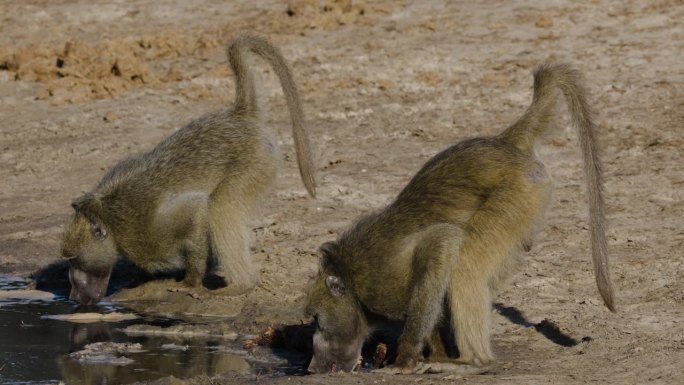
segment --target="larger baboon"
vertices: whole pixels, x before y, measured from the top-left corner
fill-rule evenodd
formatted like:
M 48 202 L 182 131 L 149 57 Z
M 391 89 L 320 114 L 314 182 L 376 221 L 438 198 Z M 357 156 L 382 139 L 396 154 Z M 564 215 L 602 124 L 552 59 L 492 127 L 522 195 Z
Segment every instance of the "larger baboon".
M 614 311 L 613 293 L 608 273 L 607 249 L 604 226 L 603 180 L 591 110 L 578 72 L 567 65 L 543 65 L 535 72 L 533 102 L 523 116 L 499 135 L 465 140 L 445 150 L 429 160 L 388 207 L 361 219 L 335 241 L 323 244 L 320 271 L 309 293 L 307 311 L 315 317 L 318 329 L 314 337 L 314 355 L 309 368 L 313 372 L 330 371 L 332 367 L 348 371 L 356 364 L 363 343 L 373 326 L 370 321 L 379 315 L 391 320 L 405 320 L 405 325 L 399 343 L 395 365 L 405 373 L 413 370 L 443 311 L 443 304 L 446 298 L 462 364 L 486 365 L 493 359 L 489 339 L 489 318 L 492 298 L 515 266 L 521 250 L 529 248 L 549 202 L 551 183 L 544 166 L 535 155 L 534 146 L 540 136 L 552 126 L 559 91 L 565 96 L 574 125 L 578 128 L 588 187 L 592 252 L 597 284 L 606 306 Z

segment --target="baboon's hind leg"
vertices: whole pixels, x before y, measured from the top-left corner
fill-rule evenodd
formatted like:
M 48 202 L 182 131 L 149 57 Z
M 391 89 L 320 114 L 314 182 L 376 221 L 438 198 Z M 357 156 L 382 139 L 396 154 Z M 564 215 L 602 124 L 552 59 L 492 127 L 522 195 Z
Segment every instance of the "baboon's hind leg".
M 212 269 L 213 273 L 226 279 L 228 285 L 234 285 L 243 289 L 253 288 L 256 283 L 256 271 L 249 248 L 251 240 L 248 227 L 241 218 L 245 217 L 246 213 L 241 213 L 234 210 L 226 210 L 228 214 L 222 214 L 222 210 L 210 210 L 209 222 L 211 229 L 210 234 L 211 246 L 217 265 Z
M 530 180 L 524 176 L 520 179 L 512 180 L 508 187 L 492 194 L 469 221 L 465 240 L 457 263 L 451 278 L 450 302 L 460 362 L 481 366 L 489 364 L 494 359 L 490 345 L 490 325 L 491 301 L 502 280 L 512 272 L 523 243 L 527 241 L 534 226 L 538 225 L 539 219 L 543 214 L 548 201 L 548 181 L 540 181 Z
M 211 247 L 216 265 L 212 272 L 223 277 L 227 284 L 241 290 L 247 290 L 253 288 L 257 282 L 257 272 L 250 251 L 250 246 L 252 239 L 252 234 L 249 225 L 254 207 L 254 203 L 261 195 L 241 184 L 238 178 L 233 177 L 229 182 L 224 182 L 211 194 L 208 211 L 209 232 Z

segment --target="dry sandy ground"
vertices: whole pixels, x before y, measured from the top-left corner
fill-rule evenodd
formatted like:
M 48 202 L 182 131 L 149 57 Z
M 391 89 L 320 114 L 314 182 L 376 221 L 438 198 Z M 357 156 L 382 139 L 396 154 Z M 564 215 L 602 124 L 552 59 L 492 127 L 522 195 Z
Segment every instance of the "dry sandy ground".
M 556 185 L 547 225 L 514 278 L 496 301 L 521 311 L 531 324 L 551 318 L 568 336 L 593 339 L 570 348 L 559 346 L 532 329 L 494 312 L 492 328 L 498 361 L 485 375 L 446 378 L 459 383 L 551 383 L 680 384 L 684 357 L 684 168 L 684 3 L 680 0 L 491 1 L 469 2 L 429 1 L 384 1 L 348 4 L 325 1 L 233 1 L 125 0 L 95 5 L 90 1 L 32 1 L 0 2 L 0 273 L 26 274 L 59 261 L 58 240 L 70 213 L 69 200 L 92 188 L 108 167 L 128 155 L 149 149 L 189 120 L 232 103 L 233 83 L 222 46 L 241 30 L 257 31 L 273 40 L 289 59 L 301 88 L 319 170 L 319 198 L 308 199 L 296 171 L 286 109 L 276 79 L 265 65 L 258 63 L 266 122 L 281 139 L 282 170 L 255 230 L 254 256 L 262 269 L 260 287 L 245 296 L 227 296 L 223 291 L 200 293 L 200 300 L 162 290 L 154 283 L 118 294 L 122 299 L 142 296 L 152 300 L 158 311 L 174 311 L 184 296 L 182 308 L 189 313 L 235 315 L 236 328 L 255 330 L 275 321 L 298 322 L 306 282 L 317 269 L 317 245 L 332 239 L 360 214 L 387 204 L 425 160 L 457 140 L 479 134 L 494 134 L 520 115 L 531 99 L 531 69 L 549 58 L 573 63 L 585 73 L 597 112 L 605 161 L 612 275 L 618 295 L 618 313 L 609 313 L 598 299 L 590 266 L 584 185 L 575 133 L 564 119 L 540 150 Z M 394 377 L 367 374 L 270 379 L 271 383 L 441 383 L 445 375 Z M 220 378 L 188 380 L 195 383 L 254 383 L 256 377 L 230 374 Z

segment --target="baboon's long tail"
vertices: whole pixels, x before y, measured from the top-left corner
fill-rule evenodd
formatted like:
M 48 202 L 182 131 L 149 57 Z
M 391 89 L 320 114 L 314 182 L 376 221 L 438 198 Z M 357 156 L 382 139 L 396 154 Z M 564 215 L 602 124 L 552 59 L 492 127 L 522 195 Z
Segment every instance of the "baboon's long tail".
M 288 66 L 279 50 L 271 44 L 264 38 L 249 34 L 241 34 L 228 47 L 227 52 L 230 64 L 236 79 L 236 90 L 235 111 L 251 116 L 256 116 L 258 112 L 256 93 L 252 73 L 243 55 L 248 51 L 258 55 L 263 58 L 272 66 L 280 81 L 290 112 L 292 123 L 294 141 L 300 175 L 307 190 L 311 196 L 315 198 L 315 169 L 312 158 L 308 134 L 304 126 L 304 118 L 297 87 Z
M 590 215 L 590 228 L 592 247 L 592 256 L 598 289 L 605 304 L 611 311 L 615 311 L 614 295 L 608 268 L 607 244 L 604 226 L 605 221 L 604 202 L 603 174 L 596 137 L 596 128 L 593 118 L 593 112 L 587 101 L 581 73 L 567 64 L 546 64 L 539 67 L 534 74 L 534 94 L 532 103 L 524 115 L 502 134 L 502 138 L 511 142 L 524 151 L 532 151 L 535 142 L 549 127 L 555 112 L 558 90 L 562 92 L 565 97 L 573 123 L 578 129 L 588 191 Z

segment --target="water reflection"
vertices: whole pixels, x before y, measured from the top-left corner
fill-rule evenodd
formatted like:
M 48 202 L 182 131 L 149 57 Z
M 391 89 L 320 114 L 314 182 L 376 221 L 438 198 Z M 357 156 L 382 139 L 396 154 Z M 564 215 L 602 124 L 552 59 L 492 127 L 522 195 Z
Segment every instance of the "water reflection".
M 115 323 L 100 322 L 87 324 L 66 322 L 57 320 L 41 319 L 43 315 L 68 314 L 79 312 L 96 312 L 127 311 L 113 306 L 79 307 L 63 298 L 52 300 L 0 300 L 0 384 L 26 384 L 64 381 L 68 384 L 123 384 L 154 379 L 171 375 L 181 378 L 203 375 L 216 375 L 232 371 L 244 372 L 251 369 L 244 355 L 228 354 L 223 340 L 173 340 L 161 337 L 131 337 L 119 330 L 134 323 L 144 323 L 165 326 L 180 322 L 176 320 L 143 318 Z M 144 352 L 126 354 L 133 362 L 126 365 L 81 362 L 70 357 L 69 353 L 82 350 L 85 346 L 95 342 L 136 342 L 142 344 Z M 25 282 L 0 276 L 0 290 L 15 290 L 25 287 Z
M 209 351 L 207 344 L 189 345 L 185 350 L 173 350 L 163 349 L 164 342 L 157 339 L 143 343 L 145 352 L 127 354 L 126 356 L 135 362 L 128 365 L 115 365 L 103 363 L 81 363 L 66 355 L 60 356 L 57 361 L 61 372 L 61 379 L 69 384 L 124 384 L 139 381 L 150 380 L 171 375 L 180 378 L 202 375 L 212 376 L 232 371 L 244 372 L 249 370 L 249 365 L 243 357 L 227 354 L 213 353 Z

